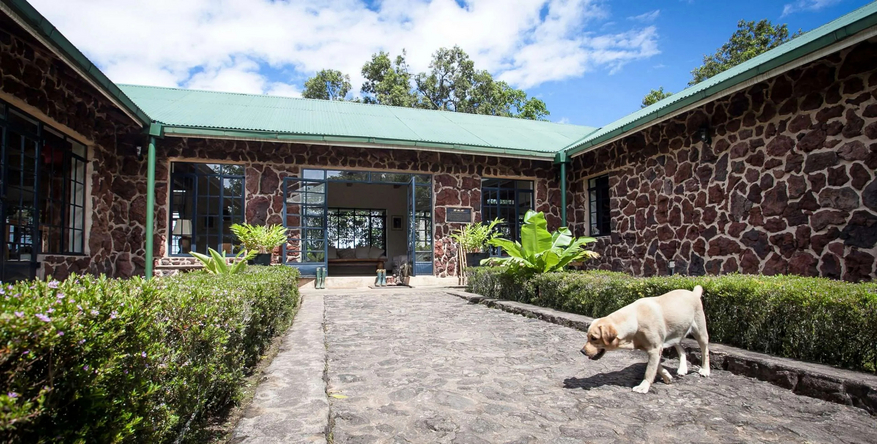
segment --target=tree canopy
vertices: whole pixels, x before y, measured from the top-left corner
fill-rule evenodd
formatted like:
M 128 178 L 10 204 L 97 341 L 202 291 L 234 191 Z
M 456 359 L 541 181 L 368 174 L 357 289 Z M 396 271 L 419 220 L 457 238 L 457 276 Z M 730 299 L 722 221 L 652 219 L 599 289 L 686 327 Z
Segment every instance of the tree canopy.
M 658 90 L 653 89 L 643 98 L 641 108 L 644 108 L 672 95 L 673 93 L 669 91 L 665 92 L 662 86 Z
M 324 69 L 320 71 L 313 77 L 308 79 L 305 83 L 305 87 L 302 95 L 304 98 L 328 100 L 346 100 L 351 87 L 350 79 L 349 75 L 343 74 L 337 70 Z
M 487 70 L 476 70 L 474 63 L 460 47 L 441 48 L 434 53 L 428 71 L 412 75 L 406 62 L 404 52 L 393 59 L 388 52 L 375 53 L 363 66 L 361 72 L 365 80 L 361 89 L 363 102 L 376 104 L 512 117 L 536 120 L 544 120 L 550 114 L 545 103 L 540 99 L 528 96 L 524 91 L 511 87 L 508 83 L 495 80 Z M 305 83 L 305 97 L 331 100 L 345 97 L 350 88 L 348 76 L 343 76 L 340 72 L 323 70 Z M 339 85 L 343 85 L 343 80 L 347 80 L 346 89 Z M 331 94 L 333 90 L 341 92 L 335 95 Z
M 728 41 L 713 54 L 704 56 L 702 65 L 691 71 L 692 79 L 688 85 L 693 85 L 711 77 L 752 58 L 800 35 L 800 31 L 790 37 L 787 24 L 777 25 L 772 25 L 770 21 L 765 19 L 758 22 L 741 20 L 737 24 L 738 28 Z
M 713 54 L 704 56 L 702 65 L 691 70 L 692 78 L 687 84 L 690 86 L 703 81 L 801 35 L 801 30 L 790 37 L 787 24 L 775 25 L 766 19 L 758 22 L 741 20 L 737 23 L 737 29 L 727 42 L 723 45 Z M 657 90 L 653 90 L 642 99 L 643 108 L 668 96 L 673 93 L 664 93 L 662 87 Z

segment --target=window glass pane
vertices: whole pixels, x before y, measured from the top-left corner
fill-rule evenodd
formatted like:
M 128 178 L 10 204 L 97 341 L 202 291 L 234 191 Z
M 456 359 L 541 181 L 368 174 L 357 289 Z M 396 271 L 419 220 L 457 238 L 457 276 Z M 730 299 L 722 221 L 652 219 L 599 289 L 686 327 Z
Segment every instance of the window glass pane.
M 314 170 L 306 169 L 302 171 L 302 177 L 306 179 L 320 179 L 320 180 L 325 178 L 325 170 Z
M 244 222 L 244 178 L 239 175 L 244 171 L 243 166 L 220 164 L 200 164 L 179 162 L 172 165 L 170 222 L 170 254 L 186 254 L 192 251 L 207 253 L 208 247 L 229 254 L 234 254 L 240 251 L 236 238 L 231 231 L 231 225 Z
M 608 175 L 605 175 L 589 179 L 589 218 L 591 230 L 589 235 L 596 236 L 601 236 L 611 234 L 610 197 Z
M 327 180 L 345 181 L 349 181 L 364 182 L 369 180 L 369 172 L 357 171 L 349 171 L 331 170 L 326 171 L 326 176 Z
M 32 134 L 37 134 L 38 130 L 38 121 L 24 114 L 10 108 L 9 113 L 9 125 L 16 129 L 31 133 Z
M 484 178 L 482 182 L 482 220 L 489 221 L 499 217 L 505 221 L 496 227 L 501 236 L 513 240 L 518 240 L 520 236 L 520 227 L 527 210 L 531 210 L 534 206 L 533 185 L 533 181 Z

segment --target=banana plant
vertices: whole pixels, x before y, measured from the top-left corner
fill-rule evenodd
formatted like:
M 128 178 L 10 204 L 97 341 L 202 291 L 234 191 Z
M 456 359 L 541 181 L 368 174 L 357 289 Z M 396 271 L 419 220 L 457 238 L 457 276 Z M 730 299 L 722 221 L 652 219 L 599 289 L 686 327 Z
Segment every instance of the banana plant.
M 562 227 L 552 233 L 547 230 L 547 222 L 543 213 L 530 210 L 525 214 L 521 234 L 521 242 L 513 241 L 503 238 L 495 238 L 489 241 L 491 245 L 501 247 L 508 256 L 504 257 L 484 259 L 482 263 L 490 262 L 509 267 L 511 270 L 526 273 L 543 273 L 562 270 L 573 261 L 600 257 L 598 253 L 584 249 L 585 245 L 597 241 L 592 237 L 582 237 L 574 238 L 571 231 L 566 227 Z
M 234 257 L 237 261 L 230 265 L 226 261 L 227 257 L 223 253 L 221 254 L 212 248 L 208 248 L 210 256 L 195 252 L 190 252 L 190 254 L 201 261 L 204 265 L 204 270 L 211 274 L 232 274 L 241 272 L 247 267 L 247 261 L 253 259 L 258 252 L 255 250 L 244 250 Z

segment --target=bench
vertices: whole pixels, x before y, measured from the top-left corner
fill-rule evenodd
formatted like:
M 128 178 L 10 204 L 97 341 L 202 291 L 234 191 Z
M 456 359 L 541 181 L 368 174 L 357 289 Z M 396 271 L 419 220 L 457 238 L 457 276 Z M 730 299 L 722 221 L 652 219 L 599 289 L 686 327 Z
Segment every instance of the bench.
M 347 266 L 360 266 L 374 264 L 376 270 L 384 268 L 384 264 L 387 259 L 386 257 L 382 257 L 378 258 L 334 258 L 328 259 L 328 265 Z

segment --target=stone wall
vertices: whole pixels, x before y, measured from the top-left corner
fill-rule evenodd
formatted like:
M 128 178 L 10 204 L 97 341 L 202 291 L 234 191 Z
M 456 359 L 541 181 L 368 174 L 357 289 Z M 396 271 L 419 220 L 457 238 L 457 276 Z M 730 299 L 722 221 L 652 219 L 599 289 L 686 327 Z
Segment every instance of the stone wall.
M 48 118 L 47 124 L 60 128 L 65 127 L 93 142 L 89 147 L 90 168 L 93 172 L 89 186 L 93 211 L 87 218 L 91 219 L 91 229 L 86 238 L 88 255 L 82 256 L 49 256 L 42 258 L 44 275 L 62 278 L 73 272 L 104 273 L 114 276 L 129 276 L 143 273 L 145 255 L 143 237 L 145 218 L 145 204 L 139 213 L 128 203 L 145 194 L 145 162 L 137 159 L 135 145 L 145 145 L 146 140 L 138 126 L 98 91 L 80 77 L 76 72 L 7 17 L 0 15 L 0 90 L 34 108 Z M 119 187 L 119 179 L 125 179 L 135 186 Z
M 644 275 L 668 274 L 668 261 L 675 260 L 676 272 L 695 275 L 733 272 L 822 276 L 853 281 L 874 280 L 877 251 L 877 77 L 877 41 L 872 39 L 715 101 L 573 159 L 571 191 L 575 198 L 571 220 L 577 235 L 587 234 L 587 178 L 606 173 L 610 174 L 612 235 L 600 238 L 597 249 L 605 256 L 592 266 Z M 694 139 L 696 131 L 706 123 L 712 130 L 711 146 Z
M 181 267 L 193 263 L 189 258 L 166 257 L 168 214 L 167 203 L 170 160 L 176 159 L 194 161 L 225 161 L 242 164 L 246 167 L 246 221 L 255 224 L 282 224 L 283 198 L 281 185 L 285 177 L 297 177 L 301 167 L 406 172 L 433 175 L 435 255 L 434 274 L 440 277 L 453 276 L 456 272 L 456 253 L 448 235 L 461 224 L 444 223 L 446 208 L 456 206 L 472 206 L 476 221 L 481 221 L 481 177 L 510 177 L 535 179 L 535 209 L 545 212 L 551 226 L 556 227 L 560 225 L 559 203 L 559 184 L 556 170 L 550 161 L 542 161 L 466 155 L 398 149 L 380 149 L 281 143 L 168 137 L 160 141 L 156 180 L 156 244 L 157 268 Z

